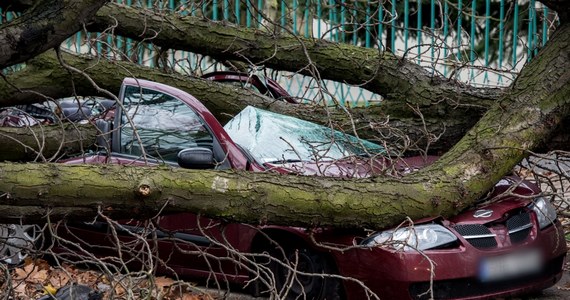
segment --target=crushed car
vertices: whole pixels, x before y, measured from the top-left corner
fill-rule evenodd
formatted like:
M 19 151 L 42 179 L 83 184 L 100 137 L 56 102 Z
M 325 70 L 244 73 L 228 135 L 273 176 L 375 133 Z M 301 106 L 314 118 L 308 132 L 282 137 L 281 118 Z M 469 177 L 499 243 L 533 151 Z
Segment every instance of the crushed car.
M 231 253 L 242 253 L 271 270 L 277 290 L 286 299 L 363 299 L 373 294 L 382 299 L 462 299 L 504 297 L 539 291 L 553 285 L 560 279 L 567 250 L 563 232 L 554 207 L 535 184 L 512 175 L 498 182 L 488 197 L 497 201 L 484 201 L 449 219 L 437 216 L 378 231 L 325 227 L 313 228 L 267 225 L 254 226 L 210 219 L 191 213 L 164 215 L 151 221 L 129 219 L 114 223 L 96 221 L 69 223 L 56 231 L 63 237 L 54 247 L 62 257 L 72 260 L 91 253 L 106 257 L 122 257 L 135 263 L 142 257 L 132 256 L 136 234 L 147 237 L 155 246 L 152 254 L 162 262 L 155 265 L 159 272 L 174 273 L 180 276 L 207 279 L 218 278 L 250 287 L 253 294 L 260 295 L 269 290 L 246 263 Z M 223 127 L 198 99 L 174 87 L 141 79 L 125 78 L 120 93 L 121 105 L 114 107 L 113 119 L 99 119 L 96 123 L 102 133 L 99 150 L 62 163 L 122 164 L 132 166 L 153 164 L 193 169 L 238 170 L 354 178 L 385 174 L 388 164 L 395 173 L 415 170 L 434 161 L 438 157 L 418 157 L 387 160 L 390 154 L 380 145 L 316 124 L 252 107 L 246 108 Z M 300 275 L 290 271 L 288 261 L 293 263 Z

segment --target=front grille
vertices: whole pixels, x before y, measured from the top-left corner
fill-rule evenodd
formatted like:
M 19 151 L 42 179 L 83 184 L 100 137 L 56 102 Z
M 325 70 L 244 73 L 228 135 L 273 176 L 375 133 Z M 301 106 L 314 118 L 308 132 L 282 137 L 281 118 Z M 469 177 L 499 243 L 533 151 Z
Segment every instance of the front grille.
M 544 268 L 541 273 L 523 278 L 493 282 L 488 282 L 484 283 L 474 278 L 467 278 L 451 280 L 433 281 L 433 291 L 435 299 L 447 299 L 473 297 L 482 296 L 500 292 L 532 285 L 541 280 L 546 280 L 552 277 L 551 285 L 555 284 L 555 277 L 562 269 L 564 254 L 550 261 Z M 409 292 L 412 299 L 416 299 L 421 300 L 430 298 L 430 294 L 426 293 L 430 287 L 430 282 L 412 283 L 409 288 Z M 543 285 L 535 287 L 541 289 L 546 288 L 548 284 Z
M 530 233 L 532 228 L 532 224 L 529 212 L 523 212 L 513 216 L 507 220 L 506 225 L 509 231 L 509 236 L 512 244 L 517 244 L 523 242 L 527 238 Z
M 484 224 L 459 224 L 452 227 L 473 246 L 479 249 L 490 249 L 498 247 L 496 235 L 492 230 L 494 226 L 506 226 L 510 238 L 511 244 L 515 245 L 524 242 L 528 237 L 532 229 L 533 224 L 531 220 L 531 216 L 529 212 L 522 210 L 507 219 L 506 222 L 497 223 L 482 225 Z
M 494 235 L 486 226 L 478 224 L 467 224 L 465 225 L 457 225 L 453 227 L 458 233 L 462 236 L 472 245 L 477 248 L 482 249 L 486 249 L 493 248 L 497 247 L 497 243 Z

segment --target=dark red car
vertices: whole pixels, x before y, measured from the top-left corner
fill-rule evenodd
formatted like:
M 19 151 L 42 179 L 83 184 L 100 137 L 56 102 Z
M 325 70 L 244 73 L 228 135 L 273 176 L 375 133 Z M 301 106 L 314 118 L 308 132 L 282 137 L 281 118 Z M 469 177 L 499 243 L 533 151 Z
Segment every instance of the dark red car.
M 273 79 L 263 76 L 252 74 L 228 71 L 219 71 L 208 73 L 203 75 L 202 78 L 208 80 L 233 84 L 236 84 L 243 88 L 251 89 L 259 93 L 275 99 L 282 100 L 291 103 L 298 103 L 298 99 L 292 96 Z
M 93 252 L 108 259 L 119 256 L 143 264 L 150 260 L 159 272 L 175 273 L 181 276 L 225 280 L 250 287 L 254 293 L 279 293 L 288 299 L 340 299 L 363 299 L 367 297 L 386 299 L 452 299 L 495 298 L 542 290 L 555 284 L 561 277 L 566 249 L 564 235 L 553 207 L 534 184 L 515 177 L 508 177 L 498 182 L 490 198 L 509 190 L 509 194 L 498 201 L 477 206 L 449 219 L 436 216 L 399 227 L 373 232 L 362 229 L 306 228 L 279 226 L 253 226 L 212 220 L 187 213 L 157 217 L 152 222 L 132 220 L 116 223 L 98 222 L 78 223 L 57 230 L 63 237 L 76 243 L 61 242 L 57 247 L 63 257 L 91 256 Z M 100 142 L 104 149 L 91 155 L 69 160 L 65 163 L 109 163 L 135 165 L 160 164 L 199 169 L 233 169 L 257 172 L 270 170 L 332 176 L 357 177 L 369 176 L 383 171 L 385 151 L 381 146 L 311 123 L 249 107 L 239 114 L 224 127 L 217 120 L 196 98 L 176 88 L 144 80 L 127 78 L 123 83 L 120 97 L 123 106 L 117 108 L 113 124 L 100 120 L 97 124 L 104 133 Z M 421 167 L 427 161 L 413 158 L 397 162 L 397 169 L 404 172 Z M 289 272 L 287 262 L 302 273 Z M 136 238 L 133 234 L 147 236 L 148 240 Z M 271 285 L 276 285 L 278 290 L 268 290 Z M 144 254 L 132 256 L 133 251 Z M 224 188 L 222 183 L 214 188 Z

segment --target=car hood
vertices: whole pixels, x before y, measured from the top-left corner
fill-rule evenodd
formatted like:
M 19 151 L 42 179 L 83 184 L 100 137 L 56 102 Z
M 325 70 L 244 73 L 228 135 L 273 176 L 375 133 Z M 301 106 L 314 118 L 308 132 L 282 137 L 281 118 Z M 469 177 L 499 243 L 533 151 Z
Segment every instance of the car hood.
M 540 190 L 535 184 L 515 176 L 509 176 L 500 180 L 488 194 L 488 195 L 480 200 L 477 205 L 449 219 L 452 223 L 475 224 L 481 224 L 493 222 L 501 219 L 508 218 L 510 212 L 517 211 L 521 208 L 528 206 L 532 202 L 534 198 L 540 194 Z
M 332 177 L 355 178 L 363 178 L 372 176 L 381 173 L 384 168 L 383 167 L 380 162 L 373 160 L 367 161 L 356 158 L 345 158 L 345 159 L 333 161 L 315 162 L 293 162 L 278 164 L 280 163 L 268 163 L 264 164 L 271 170 L 274 170 L 283 173 L 293 173 L 308 176 L 323 176 Z
M 363 178 L 380 175 L 399 176 L 415 171 L 435 162 L 439 158 L 436 156 L 419 156 L 404 158 L 397 158 L 393 159 L 379 156 L 374 158 L 358 157 L 346 157 L 342 159 L 331 161 L 321 160 L 323 161 L 302 161 L 279 163 L 265 163 L 265 166 L 272 170 L 278 171 L 282 173 L 294 173 L 307 176 L 320 176 L 350 178 Z

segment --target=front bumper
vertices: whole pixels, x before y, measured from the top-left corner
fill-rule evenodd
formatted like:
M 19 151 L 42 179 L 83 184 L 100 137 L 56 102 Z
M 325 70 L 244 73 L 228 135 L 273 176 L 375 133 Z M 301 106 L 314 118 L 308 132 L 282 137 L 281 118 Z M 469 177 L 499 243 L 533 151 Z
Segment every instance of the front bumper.
M 477 249 L 464 240 L 460 240 L 460 245 L 452 249 L 430 250 L 423 253 L 413 252 L 396 252 L 378 248 L 353 250 L 337 256 L 337 265 L 341 275 L 358 279 L 381 299 L 430 299 L 432 295 L 436 299 L 480 299 L 512 296 L 542 290 L 553 285 L 561 278 L 564 261 L 567 250 L 563 230 L 558 222 L 534 234 L 525 243 L 489 250 Z M 530 249 L 541 252 L 543 260 L 540 272 L 520 277 L 484 282 L 480 280 L 479 271 L 481 261 L 487 257 L 506 255 Z M 363 288 L 353 282 L 345 281 L 345 288 L 349 299 L 359 299 L 366 294 Z

